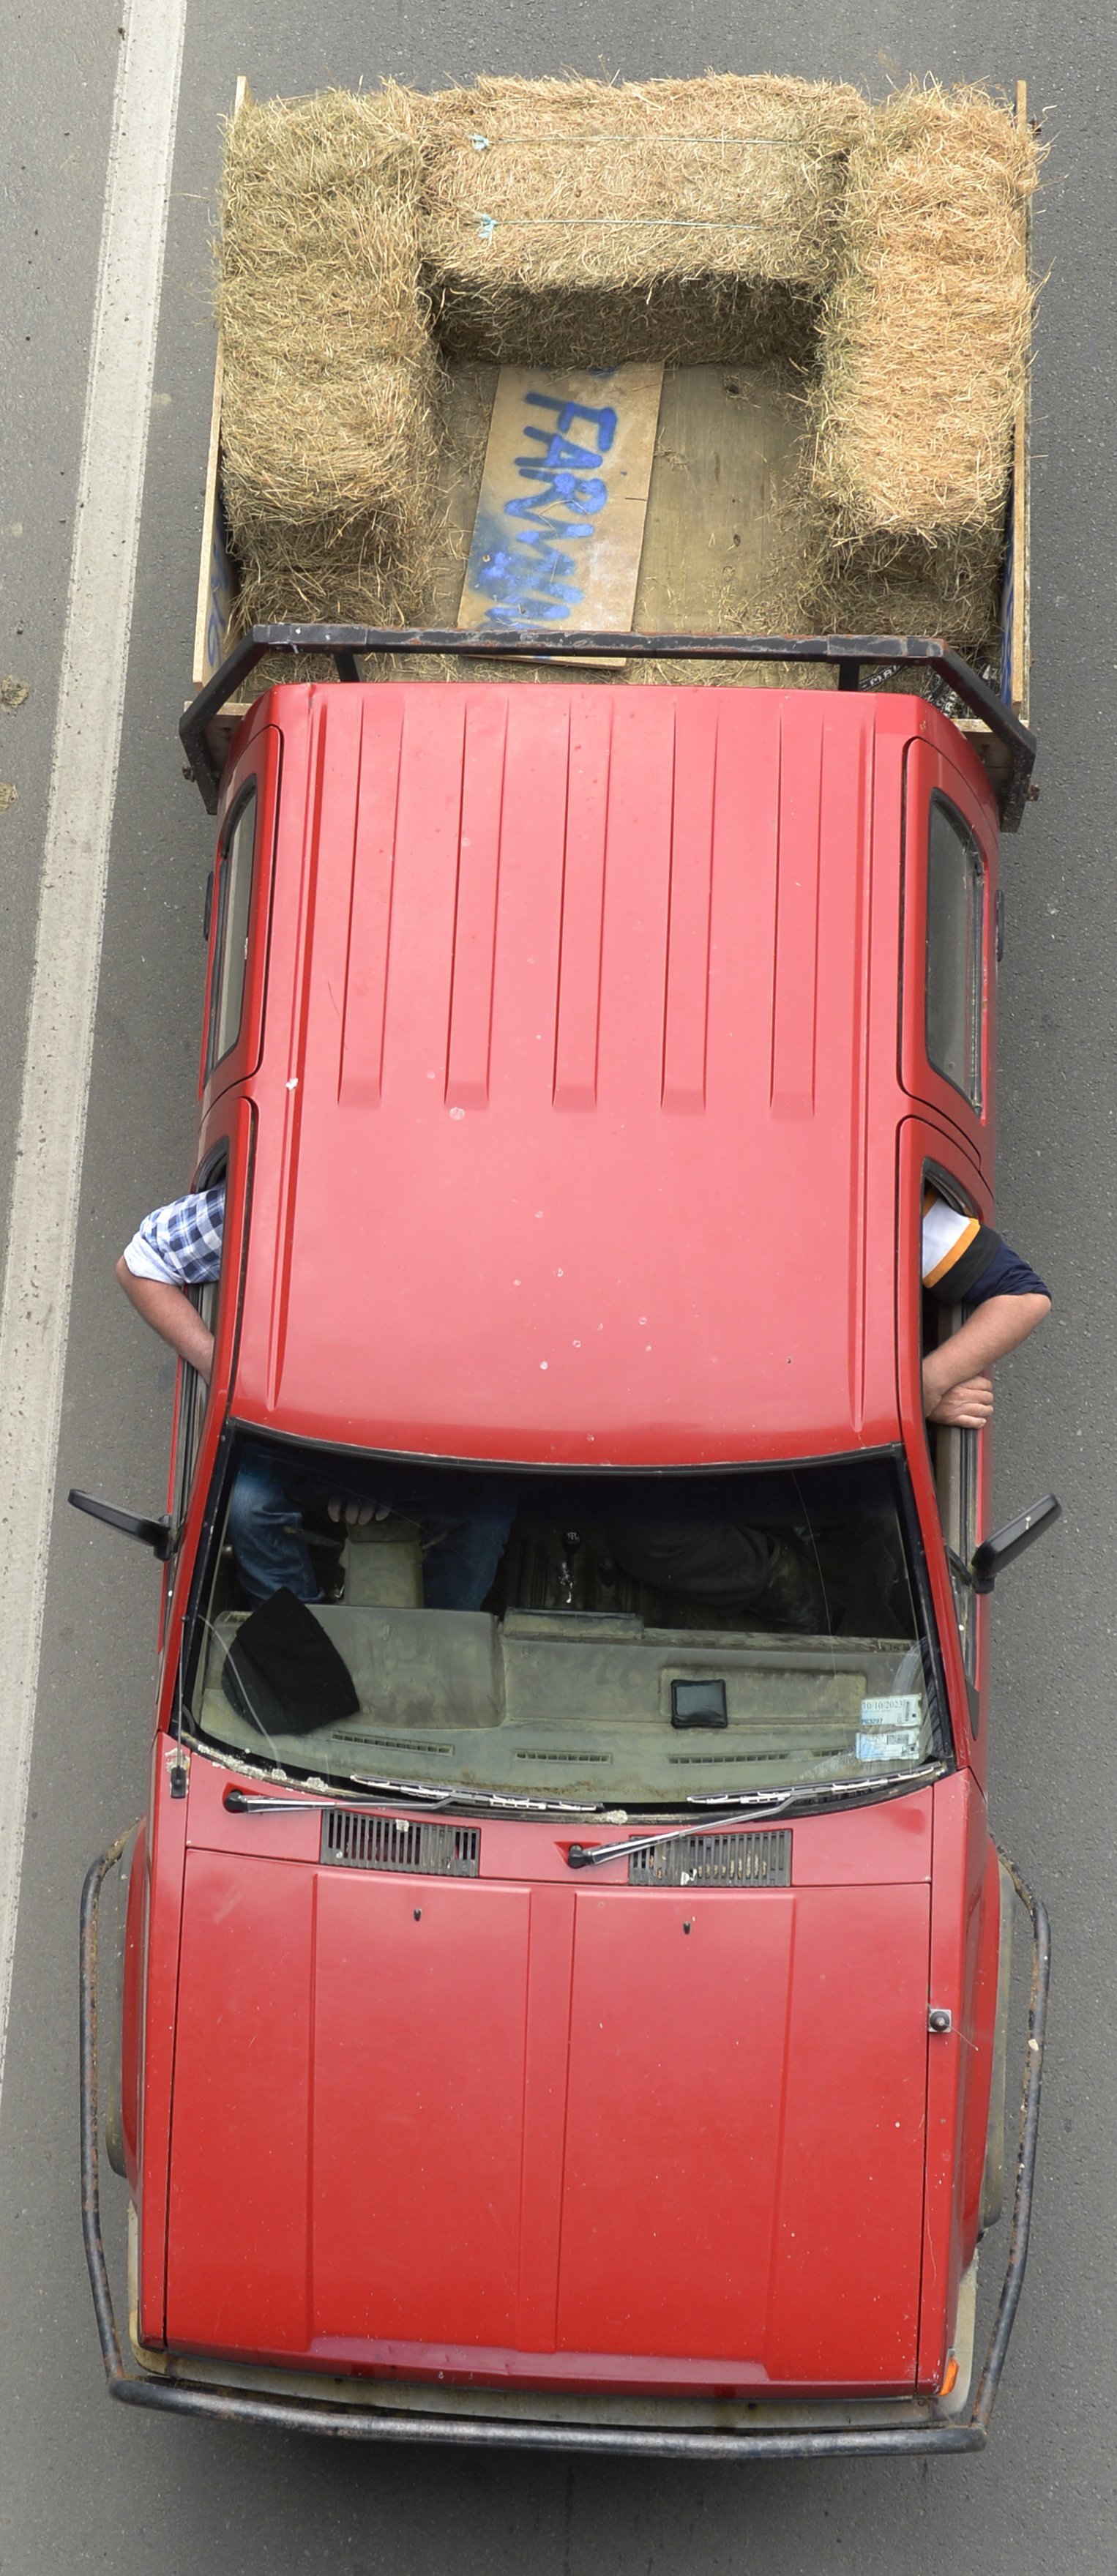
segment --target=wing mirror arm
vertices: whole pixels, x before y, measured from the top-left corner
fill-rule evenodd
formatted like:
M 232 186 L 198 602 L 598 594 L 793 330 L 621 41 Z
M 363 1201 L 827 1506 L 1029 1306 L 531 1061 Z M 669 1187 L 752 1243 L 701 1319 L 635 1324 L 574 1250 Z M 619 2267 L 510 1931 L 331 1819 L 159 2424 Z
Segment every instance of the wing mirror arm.
M 960 1568 L 975 1593 L 981 1595 L 991 1593 L 998 1575 L 1061 1516 L 1061 1504 L 1056 1496 L 1048 1495 L 1017 1516 L 979 1545 L 968 1568 Z
M 159 1561 L 166 1562 L 171 1554 L 171 1523 L 168 1515 L 150 1518 L 130 1513 L 99 1498 L 71 1489 L 68 1494 L 68 1502 L 77 1509 L 148 1546 Z

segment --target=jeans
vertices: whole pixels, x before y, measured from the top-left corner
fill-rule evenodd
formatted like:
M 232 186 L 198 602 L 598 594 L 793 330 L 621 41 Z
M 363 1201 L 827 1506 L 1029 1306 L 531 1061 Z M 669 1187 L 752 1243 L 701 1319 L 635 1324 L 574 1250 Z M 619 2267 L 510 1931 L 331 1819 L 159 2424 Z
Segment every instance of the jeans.
M 248 1451 L 238 1470 L 230 1501 L 228 1532 L 241 1582 L 252 1601 L 261 1601 L 283 1586 L 303 1601 L 319 1601 L 323 1596 L 297 1507 L 275 1466 L 262 1453 Z M 512 1506 L 487 1493 L 470 1516 L 424 1509 L 416 1496 L 411 1512 L 401 1496 L 396 1507 L 418 1521 L 423 1557 L 424 1606 L 463 1610 L 479 1609 L 490 1588 L 511 1527 Z

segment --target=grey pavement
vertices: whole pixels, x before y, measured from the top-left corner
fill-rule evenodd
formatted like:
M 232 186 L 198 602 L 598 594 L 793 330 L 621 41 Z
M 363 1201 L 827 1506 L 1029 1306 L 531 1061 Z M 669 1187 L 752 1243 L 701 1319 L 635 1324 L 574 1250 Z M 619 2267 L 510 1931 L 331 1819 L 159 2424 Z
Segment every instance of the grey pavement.
M 989 2451 L 980 2460 L 721 2469 L 346 2448 L 124 2413 L 106 2401 L 80 2245 L 76 2160 L 75 1921 L 83 1866 L 144 1801 L 157 1583 L 149 1560 L 60 1508 L 56 1516 L 0 2149 L 0 2576 L 105 2568 L 130 2576 L 311 2570 L 426 2576 L 433 2569 L 648 2576 L 656 2569 L 875 2575 L 947 2565 L 988 2576 L 1111 2576 L 1117 2562 L 1111 2392 L 1114 2376 L 1113 1817 L 1117 1810 L 1112 1375 L 1114 1341 L 1115 618 L 1113 24 L 996 0 L 983 10 L 762 1 L 735 24 L 717 0 L 522 6 L 335 5 L 309 22 L 289 1 L 192 0 L 188 26 L 96 1040 L 59 1478 L 158 1510 L 165 1486 L 170 1368 L 114 1291 L 111 1264 L 139 1214 L 185 1174 L 192 1142 L 209 827 L 182 775 L 174 724 L 187 691 L 212 359 L 207 233 L 219 155 L 218 121 L 243 70 L 259 97 L 391 74 L 428 88 L 483 70 L 694 74 L 712 66 L 851 78 L 878 92 L 910 72 L 1028 82 L 1053 146 L 1035 232 L 1038 265 L 1051 271 L 1040 314 L 1034 405 L 1033 648 L 1041 798 L 1004 854 L 1009 944 L 1001 983 L 1000 1188 L 1005 1226 L 1054 1285 L 1057 1310 L 1040 1337 L 1001 1374 L 997 1486 L 1005 1514 L 1053 1486 L 1065 1501 L 1062 1528 L 1005 1580 L 997 1604 L 992 1808 L 995 1828 L 1051 1904 L 1057 1953 L 1034 2250 Z M 0 323 L 0 666 L 28 681 L 27 706 L 0 719 L 0 776 L 20 789 L 0 824 L 6 939 L 0 965 L 0 1191 L 10 1176 L 119 18 L 110 0 L 9 0 L 8 79 L 0 105 L 6 305 Z

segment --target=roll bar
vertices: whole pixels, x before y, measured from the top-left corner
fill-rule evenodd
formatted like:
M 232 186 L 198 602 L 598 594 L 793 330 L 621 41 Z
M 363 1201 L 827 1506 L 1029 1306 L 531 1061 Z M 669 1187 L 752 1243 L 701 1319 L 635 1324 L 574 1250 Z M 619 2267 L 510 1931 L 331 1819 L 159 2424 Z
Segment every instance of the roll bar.
M 469 629 L 372 628 L 338 624 L 256 624 L 230 652 L 187 709 L 178 727 L 190 769 L 209 813 L 217 812 L 221 769 L 207 740 L 207 727 L 232 699 L 265 655 L 320 655 L 333 659 L 339 681 L 360 682 L 362 656 L 453 657 L 466 661 L 598 659 L 711 661 L 837 665 L 839 689 L 858 689 L 866 668 L 882 676 L 895 668 L 925 669 L 997 738 L 1008 758 L 1005 775 L 994 782 L 1004 830 L 1015 830 L 1021 818 L 1036 753 L 1036 740 L 983 678 L 940 640 L 873 635 L 808 637 L 588 632 L 526 627 L 491 632 Z

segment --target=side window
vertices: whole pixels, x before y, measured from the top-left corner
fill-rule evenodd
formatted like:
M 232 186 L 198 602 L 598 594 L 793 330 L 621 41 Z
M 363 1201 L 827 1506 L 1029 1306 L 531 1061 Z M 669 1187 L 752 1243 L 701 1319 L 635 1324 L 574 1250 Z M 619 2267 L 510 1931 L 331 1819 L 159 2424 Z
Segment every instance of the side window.
M 207 1082 L 214 1068 L 236 1043 L 240 1030 L 244 994 L 256 821 L 256 790 L 254 781 L 237 805 L 225 831 L 219 856 L 215 894 L 215 927 L 209 1015 L 203 1083 Z
M 969 1679 L 976 1681 L 978 1644 L 975 1594 L 958 1569 L 969 1565 L 978 1541 L 978 1431 L 968 1428 L 929 1424 L 939 1515 L 950 1561 L 952 1588 L 965 1669 Z M 930 1348 L 950 1338 L 964 1320 L 965 1310 L 961 1304 L 947 1307 L 929 1295 L 923 1296 L 923 1347 Z M 945 1183 L 941 1172 L 925 1173 L 925 1185 L 965 1216 L 973 1213 L 960 1189 Z
M 982 1057 L 985 873 L 979 845 L 957 810 L 938 793 L 931 798 L 928 841 L 926 995 L 926 1043 L 929 1062 L 963 1093 L 977 1111 L 982 1108 Z
M 173 1530 L 176 1547 L 184 1526 L 206 1409 L 207 1387 L 195 1370 L 183 1363 L 175 1455 Z M 189 1292 L 191 1300 L 212 1331 L 215 1321 L 219 1283 L 210 1283 L 203 1288 Z
M 980 1434 L 973 1429 L 936 1429 L 936 1478 L 940 1515 L 950 1556 L 951 1582 L 965 1670 L 970 1680 L 977 1682 L 977 1600 L 971 1585 L 963 1579 L 961 1568 L 969 1566 L 977 1541 L 978 1460 L 977 1445 Z M 954 1311 L 954 1325 L 962 1320 L 961 1309 Z
M 194 1369 L 183 1363 L 174 1455 L 173 1541 L 176 1549 L 183 1533 L 205 1417 L 208 1394 L 207 1385 Z M 185 1292 L 211 1332 L 215 1331 L 221 1282 L 219 1278 Z M 225 1176 L 225 1152 L 208 1165 L 196 1186 L 208 1189 L 216 1187 Z

